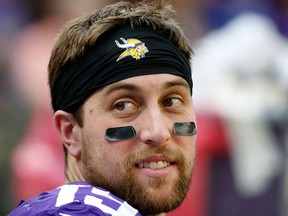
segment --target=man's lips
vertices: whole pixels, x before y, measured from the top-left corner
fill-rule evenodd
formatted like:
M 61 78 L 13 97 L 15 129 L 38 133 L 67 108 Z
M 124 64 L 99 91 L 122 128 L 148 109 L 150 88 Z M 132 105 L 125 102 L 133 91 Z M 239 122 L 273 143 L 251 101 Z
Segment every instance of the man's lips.
M 152 156 L 141 160 L 136 163 L 135 166 L 142 169 L 160 169 L 168 167 L 173 164 L 175 164 L 175 161 L 167 157 L 161 156 Z

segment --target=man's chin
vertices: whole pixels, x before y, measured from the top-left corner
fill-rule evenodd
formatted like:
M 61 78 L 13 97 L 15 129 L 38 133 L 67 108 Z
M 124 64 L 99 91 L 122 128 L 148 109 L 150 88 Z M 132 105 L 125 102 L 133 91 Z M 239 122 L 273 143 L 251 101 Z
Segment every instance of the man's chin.
M 142 195 L 142 202 L 140 203 L 131 203 L 131 205 L 138 209 L 142 216 L 143 215 L 153 215 L 171 211 L 175 209 L 180 206 L 185 197 L 185 195 L 182 197 L 176 195 L 176 198 L 174 193 L 159 194 L 157 191 L 157 194 L 149 195 L 149 197 L 143 197 Z M 146 194 L 147 195 L 151 193 Z
M 159 214 L 164 212 L 168 212 L 180 206 L 185 197 L 189 187 L 189 184 L 185 186 L 180 184 L 181 181 L 176 181 L 172 183 L 165 179 L 150 179 L 149 183 L 147 184 L 140 182 L 133 184 L 132 190 L 129 190 L 129 197 L 125 199 L 129 204 L 136 208 L 143 215 L 150 215 Z

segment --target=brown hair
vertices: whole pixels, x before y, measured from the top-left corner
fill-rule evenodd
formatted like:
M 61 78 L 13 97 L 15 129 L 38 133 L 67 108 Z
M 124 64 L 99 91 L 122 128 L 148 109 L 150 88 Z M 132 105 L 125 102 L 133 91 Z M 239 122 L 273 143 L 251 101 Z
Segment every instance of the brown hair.
M 155 0 L 153 1 L 145 0 L 135 2 L 134 4 L 128 1 L 121 1 L 115 4 L 109 5 L 103 8 L 68 22 L 63 28 L 57 37 L 52 52 L 48 68 L 49 74 L 49 83 L 50 91 L 53 88 L 55 81 L 59 76 L 63 67 L 68 63 L 82 56 L 85 52 L 86 48 L 93 45 L 101 35 L 109 30 L 125 23 L 130 22 L 131 26 L 138 26 L 142 24 L 146 24 L 155 30 L 159 30 L 164 32 L 171 37 L 169 38 L 176 43 L 182 51 L 186 53 L 191 58 L 192 51 L 185 36 L 180 27 L 175 20 L 175 13 L 170 4 L 165 3 L 164 0 Z

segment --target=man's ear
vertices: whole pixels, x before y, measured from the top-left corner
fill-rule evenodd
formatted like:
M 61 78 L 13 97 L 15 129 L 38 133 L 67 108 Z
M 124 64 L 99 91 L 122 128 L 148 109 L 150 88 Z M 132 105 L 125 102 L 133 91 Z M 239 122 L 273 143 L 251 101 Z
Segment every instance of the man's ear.
M 62 142 L 63 143 L 70 154 L 77 159 L 79 159 L 81 155 L 81 132 L 80 134 L 81 129 L 72 114 L 61 110 L 59 110 L 54 113 L 54 118 L 53 118 L 55 126 L 61 138 Z

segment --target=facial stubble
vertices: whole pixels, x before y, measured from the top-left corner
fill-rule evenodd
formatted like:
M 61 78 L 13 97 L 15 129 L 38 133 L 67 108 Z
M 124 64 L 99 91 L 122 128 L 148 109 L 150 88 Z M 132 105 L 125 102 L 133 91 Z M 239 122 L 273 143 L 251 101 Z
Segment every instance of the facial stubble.
M 85 140 L 84 140 L 82 153 L 83 169 L 82 168 L 84 179 L 88 182 L 93 185 L 104 188 L 125 201 L 135 208 L 143 215 L 153 215 L 165 212 L 168 212 L 178 207 L 184 199 L 188 191 L 192 176 L 194 165 L 194 160 L 188 161 L 182 152 L 171 151 L 166 146 L 152 147 L 137 153 L 130 153 L 125 160 L 123 165 L 125 170 L 125 175 L 121 175 L 120 173 L 114 173 L 113 180 L 106 176 L 99 170 L 99 166 L 95 166 L 94 162 L 99 164 L 107 162 L 103 161 L 91 160 L 93 157 L 91 149 L 93 145 Z M 170 179 L 169 176 L 164 178 L 149 178 L 149 189 L 153 188 L 153 192 L 149 191 L 137 178 L 135 174 L 135 162 L 142 158 L 148 157 L 156 154 L 162 154 L 169 158 L 172 158 L 177 162 L 173 165 L 178 167 L 179 173 L 176 179 Z M 171 187 L 170 193 L 165 194 L 158 192 L 161 191 L 161 187 L 166 187 L 169 183 Z

